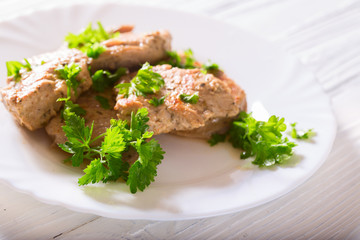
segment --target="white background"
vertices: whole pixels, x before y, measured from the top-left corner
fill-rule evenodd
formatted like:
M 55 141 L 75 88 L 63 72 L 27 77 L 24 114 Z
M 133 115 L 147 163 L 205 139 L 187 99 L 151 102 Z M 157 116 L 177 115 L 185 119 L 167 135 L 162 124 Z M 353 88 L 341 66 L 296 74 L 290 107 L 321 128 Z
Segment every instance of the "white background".
M 267 204 L 234 214 L 195 220 L 162 222 L 114 220 L 93 215 L 74 212 L 61 207 L 44 204 L 26 195 L 17 192 L 4 184 L 0 184 L 0 238 L 5 239 L 346 239 L 360 239 L 360 117 L 360 1 L 310 0 L 223 0 L 187 0 L 167 1 L 163 0 L 147 1 L 118 1 L 136 4 L 157 6 L 202 14 L 234 24 L 279 44 L 296 57 L 314 73 L 324 90 L 331 98 L 338 125 L 337 137 L 332 150 L 326 162 L 312 178 L 300 187 L 283 197 Z M 0 19 L 6 19 L 39 9 L 72 3 L 76 1 L 47 1 L 41 0 L 33 1 L 0 1 Z

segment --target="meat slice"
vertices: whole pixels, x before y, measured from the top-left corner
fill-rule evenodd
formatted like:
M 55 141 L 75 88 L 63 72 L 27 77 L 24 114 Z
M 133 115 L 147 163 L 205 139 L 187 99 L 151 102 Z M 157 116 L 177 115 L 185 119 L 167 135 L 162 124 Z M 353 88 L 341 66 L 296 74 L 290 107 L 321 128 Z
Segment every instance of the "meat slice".
M 211 131 L 216 125 L 218 130 L 222 129 L 224 125 L 228 125 L 232 118 L 236 117 L 242 110 L 246 110 L 246 97 L 244 91 L 239 87 L 230 79 L 221 79 L 216 77 L 212 74 L 205 74 L 199 69 L 187 69 L 173 68 L 169 65 L 160 65 L 153 67 L 153 71 L 159 73 L 165 81 L 165 85 L 156 95 L 140 96 L 131 95 L 127 98 L 121 95 L 118 96 L 115 108 L 119 113 L 118 118 L 129 118 L 131 112 L 143 107 L 147 108 L 149 112 L 149 122 L 150 130 L 156 134 L 169 133 L 175 133 L 181 135 L 204 137 L 209 137 L 209 134 L 203 134 L 204 131 Z M 190 95 L 198 93 L 199 99 L 196 104 L 184 103 L 179 96 L 184 93 Z M 155 97 L 159 98 L 165 96 L 164 104 L 157 107 L 150 104 L 149 100 Z
M 91 90 L 83 94 L 78 98 L 77 103 L 81 107 L 87 112 L 84 116 L 86 126 L 90 126 L 94 121 L 93 135 L 94 137 L 106 132 L 106 129 L 110 127 L 110 120 L 117 118 L 117 113 L 113 108 L 115 104 L 115 96 L 113 96 L 112 89 L 106 91 L 103 93 L 97 93 Z M 45 128 L 48 135 L 53 139 L 55 144 L 64 143 L 68 140 L 67 139 L 62 129 L 64 122 L 59 113 L 56 117 L 52 118 Z M 97 95 L 107 98 L 111 109 L 104 109 L 101 105 L 96 99 Z
M 35 130 L 45 126 L 52 117 L 58 112 L 63 103 L 55 101 L 59 98 L 66 97 L 67 91 L 66 82 L 58 77 L 58 73 L 54 70 L 66 64 L 70 65 L 73 63 L 77 64 L 81 67 L 81 71 L 76 79 L 81 82 L 76 92 L 80 94 L 90 88 L 92 84 L 92 80 L 88 71 L 87 64 L 88 58 L 81 52 L 75 49 L 67 49 L 46 54 L 35 57 L 29 60 L 32 67 L 32 71 L 22 74 L 21 82 L 15 83 L 11 77 L 8 78 L 8 85 L 0 90 L 0 95 L 5 106 L 14 117 L 20 125 L 24 126 L 30 130 Z M 78 96 L 73 95 L 71 99 L 75 100 Z
M 130 68 L 139 67 L 146 62 L 153 64 L 167 57 L 167 51 L 171 51 L 171 37 L 170 32 L 163 30 L 153 32 L 140 35 L 138 35 L 131 33 L 124 33 L 119 35 L 119 37 L 110 39 L 103 42 L 101 44 L 106 47 L 106 51 L 101 54 L 97 59 L 93 59 L 91 63 L 91 70 L 94 71 L 101 69 L 111 70 L 113 71 L 121 67 L 125 67 Z
M 175 131 L 170 133 L 173 134 L 186 137 L 201 138 L 209 139 L 215 133 L 222 134 L 226 132 L 229 128 L 232 121 L 234 117 L 228 118 L 230 117 L 221 117 L 219 118 L 214 118 L 207 121 L 204 126 L 193 130 Z M 231 79 L 222 71 L 218 70 L 213 74 L 218 78 L 226 83 L 230 87 L 231 91 L 231 95 L 237 100 L 234 101 L 240 103 L 240 111 L 246 111 L 247 107 L 246 96 L 243 90 Z

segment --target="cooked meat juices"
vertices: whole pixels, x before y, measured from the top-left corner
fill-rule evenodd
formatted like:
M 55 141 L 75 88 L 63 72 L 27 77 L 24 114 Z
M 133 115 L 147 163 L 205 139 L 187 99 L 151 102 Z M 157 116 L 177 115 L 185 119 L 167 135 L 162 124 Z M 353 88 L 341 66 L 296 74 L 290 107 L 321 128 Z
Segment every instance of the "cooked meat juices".
M 118 118 L 129 118 L 131 112 L 144 107 L 148 108 L 150 121 L 148 123 L 150 130 L 156 134 L 169 133 L 177 133 L 183 135 L 190 135 L 202 137 L 208 137 L 209 133 L 200 133 L 205 129 L 209 129 L 209 126 L 213 125 L 217 126 L 216 130 L 221 130 L 224 126 L 224 119 L 230 119 L 237 116 L 242 110 L 246 110 L 246 97 L 244 91 L 234 83 L 231 79 L 223 77 L 223 79 L 218 78 L 211 74 L 203 74 L 200 69 L 187 69 L 173 68 L 169 65 L 159 65 L 152 68 L 153 71 L 159 73 L 165 81 L 165 85 L 156 95 L 140 96 L 131 95 L 127 98 L 121 95 L 118 96 L 115 108 L 119 113 Z M 197 92 L 199 96 L 199 101 L 195 104 L 186 103 L 179 99 L 179 95 L 184 93 L 190 95 Z M 147 102 L 155 96 L 159 98 L 166 95 L 164 104 L 156 107 Z M 198 131 L 198 133 L 190 134 L 194 130 Z
M 30 130 L 35 130 L 45 126 L 50 119 L 60 110 L 62 103 L 55 101 L 59 98 L 66 97 L 67 91 L 66 82 L 58 76 L 55 70 L 59 67 L 69 64 L 76 63 L 81 67 L 81 71 L 76 79 L 81 82 L 77 90 L 78 95 L 90 88 L 92 83 L 87 66 L 88 57 L 81 52 L 75 49 L 67 49 L 46 54 L 29 59 L 32 66 L 32 71 L 22 74 L 22 80 L 16 84 L 10 76 L 8 79 L 8 85 L 0 91 L 3 102 L 5 106 L 14 117 L 20 125 L 24 126 Z M 74 94 L 71 99 L 75 100 L 77 98 Z
M 95 71 L 99 69 L 115 70 L 120 67 L 126 67 L 128 68 L 139 67 L 146 62 L 153 64 L 167 57 L 167 51 L 171 51 L 171 36 L 169 32 L 164 30 L 157 31 L 140 35 L 136 35 L 132 33 L 124 33 L 119 35 L 119 37 L 110 39 L 103 42 L 101 44 L 106 47 L 106 51 L 100 54 L 99 58 L 92 60 L 91 66 L 91 70 Z

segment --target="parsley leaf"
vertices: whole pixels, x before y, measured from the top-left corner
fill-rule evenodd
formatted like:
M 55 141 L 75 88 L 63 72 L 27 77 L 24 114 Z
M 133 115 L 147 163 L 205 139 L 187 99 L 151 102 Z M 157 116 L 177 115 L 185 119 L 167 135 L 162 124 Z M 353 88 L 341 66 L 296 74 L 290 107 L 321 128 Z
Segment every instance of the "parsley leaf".
M 179 96 L 181 100 L 182 101 L 186 103 L 195 104 L 198 102 L 199 98 L 198 92 L 193 93 L 195 94 L 190 95 L 183 93 L 179 95 Z
M 64 112 L 66 109 L 66 114 L 68 114 L 70 112 L 75 113 L 77 115 L 82 116 L 86 114 L 86 110 L 85 110 L 78 105 L 79 104 L 74 104 L 73 102 L 69 100 L 71 98 L 61 98 L 56 101 L 65 101 L 64 107 L 61 111 L 61 118 L 64 119 Z
M 293 142 L 290 142 L 287 138 L 283 136 L 283 132 L 286 131 L 286 126 L 284 118 L 280 118 L 273 115 L 269 118 L 267 122 L 263 121 L 258 121 L 245 112 L 241 112 L 238 118 L 234 120 L 229 131 L 225 135 L 214 134 L 208 142 L 212 145 L 225 141 L 226 137 L 231 142 L 234 148 L 242 149 L 241 159 L 246 159 L 250 157 L 255 157 L 252 163 L 261 167 L 266 167 L 283 163 L 293 155 L 293 148 L 297 145 Z
M 131 113 L 130 132 L 133 139 L 136 139 L 141 138 L 142 135 L 144 135 L 149 127 L 146 123 L 149 121 L 148 114 L 148 112 L 146 108 L 142 108 L 138 110 L 136 114 L 132 113 L 134 112 Z
M 148 102 L 152 105 L 156 107 L 157 107 L 163 104 L 166 96 L 164 96 L 162 97 L 158 99 L 159 98 L 154 97 L 150 100 Z
M 85 175 L 81 177 L 78 181 L 78 184 L 81 185 L 85 185 L 91 183 L 96 183 L 102 181 L 107 176 L 109 171 L 103 164 L 100 159 L 95 159 L 91 161 L 91 162 L 84 171 L 85 173 Z
M 80 166 L 84 159 L 90 159 L 92 155 L 93 151 L 90 146 L 92 133 L 93 129 L 93 123 L 90 128 L 85 125 L 85 120 L 81 117 L 72 112 L 65 108 L 63 114 L 65 120 L 65 124 L 62 128 L 68 141 L 63 144 L 59 144 L 59 147 L 64 151 L 68 153 L 73 154 L 70 159 L 73 166 Z
M 68 97 L 71 96 L 71 90 L 72 88 L 74 92 L 76 96 L 77 94 L 77 89 L 80 84 L 80 83 L 76 78 L 79 74 L 81 71 L 81 69 L 79 65 L 75 64 L 68 65 L 66 64 L 65 66 L 61 66 L 54 70 L 58 73 L 58 74 L 60 78 L 65 80 L 66 81 L 67 89 L 67 95 Z
M 242 160 L 254 155 L 255 159 L 251 162 L 262 167 L 266 166 L 270 166 L 283 163 L 288 158 L 293 155 L 293 148 L 296 144 L 283 137 L 282 132 L 286 131 L 286 125 L 284 122 L 284 118 L 280 118 L 272 115 L 267 122 L 255 120 L 251 115 L 241 111 L 239 118 L 234 121 L 229 132 L 229 140 L 234 147 L 243 149 L 244 151 L 241 155 Z
M 153 94 L 159 92 L 162 87 L 163 87 L 165 83 L 163 77 L 162 79 L 161 75 L 152 71 L 152 66 L 150 66 L 150 64 L 146 62 L 138 72 L 136 76 L 132 79 L 130 83 L 121 83 L 114 87 L 119 88 L 119 93 L 120 95 L 124 95 L 124 97 L 128 97 L 131 93 L 137 96 L 142 95 L 140 96 L 145 96 L 148 94 Z
M 312 130 L 314 129 L 310 129 L 306 131 L 300 131 L 296 129 L 296 127 L 297 123 L 293 123 L 291 124 L 290 124 L 292 128 L 291 133 L 291 137 L 295 139 L 297 139 L 304 140 L 309 139 L 316 135 L 316 133 Z
M 167 61 L 162 61 L 158 64 L 168 64 L 174 67 L 184 68 L 183 67 L 183 66 L 181 62 L 181 58 L 179 54 L 178 55 L 177 51 L 167 51 L 167 54 L 169 58 Z
M 61 118 L 64 119 L 72 114 L 79 116 L 85 115 L 86 111 L 77 104 L 74 104 L 71 100 L 70 102 L 71 94 L 71 88 L 73 88 L 76 95 L 77 91 L 76 93 L 77 88 L 80 83 L 76 80 L 76 76 L 80 73 L 81 69 L 78 65 L 74 64 L 73 64 L 69 66 L 68 65 L 55 69 L 56 72 L 58 72 L 60 78 L 64 79 L 67 86 L 67 97 L 65 98 L 59 98 L 58 97 L 57 102 L 61 101 L 65 101 L 64 107 L 61 111 Z
M 99 57 L 101 53 L 105 52 L 106 50 L 106 48 L 98 43 L 94 43 L 94 44 L 89 46 L 86 51 L 87 56 L 95 59 Z
M 213 146 L 219 143 L 220 142 L 225 142 L 227 135 L 225 134 L 218 134 L 216 133 L 211 136 L 211 139 L 208 140 L 208 143 L 211 145 L 209 146 Z
M 143 191 L 154 179 L 157 174 L 157 167 L 161 162 L 164 152 L 157 141 L 153 139 L 149 141 L 145 140 L 153 136 L 153 132 L 148 132 L 148 111 L 144 108 L 138 110 L 136 114 L 132 112 L 131 117 L 130 126 L 127 121 L 111 119 L 111 125 L 104 134 L 92 139 L 92 134 L 93 124 L 90 128 L 85 125 L 85 120 L 66 107 L 64 111 L 65 124 L 63 130 L 68 140 L 65 144 L 59 144 L 59 148 L 73 155 L 70 158 L 73 166 L 80 166 L 86 158 L 91 161 L 84 171 L 85 175 L 78 180 L 78 185 L 85 185 L 91 183 L 114 181 L 120 178 L 124 179 L 129 186 L 132 193 L 136 193 L 138 190 Z M 122 158 L 123 154 L 131 148 L 133 148 L 138 152 L 139 156 L 132 166 Z M 100 146 L 91 146 L 99 137 L 104 137 Z
M 92 87 L 95 91 L 100 92 L 104 92 L 105 89 L 111 86 L 122 76 L 126 74 L 127 70 L 126 68 L 122 68 L 122 67 L 118 69 L 117 70 L 116 72 L 112 74 L 111 72 L 104 70 L 99 70 L 94 73 L 91 78 L 93 83 Z
M 162 161 L 164 152 L 159 144 L 156 140 L 153 139 L 148 142 L 136 145 L 136 149 L 139 154 L 139 158 L 135 162 L 129 169 L 129 175 L 127 183 L 130 187 L 130 191 L 135 194 L 138 190 L 142 191 L 154 181 L 155 176 L 157 176 L 157 167 Z
M 100 22 L 97 22 L 98 26 L 98 29 L 93 29 L 91 23 L 80 33 L 78 35 L 70 33 L 65 37 L 65 41 L 68 41 L 68 48 L 76 48 L 87 54 L 88 57 L 96 58 L 107 49 L 105 47 L 100 45 L 99 43 L 106 40 L 118 36 L 114 33 L 107 33 Z
M 195 64 L 194 64 L 196 61 L 196 59 L 194 58 L 192 50 L 190 48 L 184 51 L 185 61 L 184 68 L 189 69 L 195 68 Z
M 214 72 L 219 71 L 219 67 L 218 64 L 214 63 L 213 63 L 210 61 L 209 61 L 204 64 L 202 64 L 202 69 L 206 71 L 204 72 L 210 72 L 210 73 Z
M 31 65 L 27 59 L 25 57 L 24 60 L 26 64 L 23 65 L 23 66 L 27 71 L 31 71 L 32 69 Z
M 177 51 L 168 51 L 167 54 L 169 58 L 165 61 L 162 61 L 158 64 L 168 64 L 174 67 L 176 67 L 186 69 L 191 69 L 198 68 L 200 67 L 197 61 L 194 57 L 193 51 L 189 48 L 184 51 L 184 57 L 180 56 Z M 220 70 L 218 64 L 214 63 L 213 64 L 210 60 L 200 66 L 204 74 L 208 72 L 212 73 Z
M 96 98 L 95 99 L 100 103 L 101 107 L 105 109 L 109 109 L 111 108 L 109 103 L 108 99 L 102 96 L 98 95 L 94 97 Z
M 7 76 L 13 76 L 14 80 L 16 83 L 20 81 L 21 79 L 21 71 L 31 71 L 32 69 L 31 65 L 30 64 L 27 59 L 25 59 L 23 60 L 27 63 L 25 64 L 20 63 L 22 62 L 14 61 L 10 61 L 6 62 L 7 72 Z
M 167 56 L 168 54 L 169 58 L 167 61 L 161 61 L 160 64 L 168 64 L 174 67 L 182 68 L 187 69 L 191 69 L 196 68 L 195 61 L 196 63 L 196 59 L 194 58 L 192 50 L 189 48 L 184 51 L 184 63 L 182 59 L 182 58 L 178 53 L 177 51 L 167 51 Z

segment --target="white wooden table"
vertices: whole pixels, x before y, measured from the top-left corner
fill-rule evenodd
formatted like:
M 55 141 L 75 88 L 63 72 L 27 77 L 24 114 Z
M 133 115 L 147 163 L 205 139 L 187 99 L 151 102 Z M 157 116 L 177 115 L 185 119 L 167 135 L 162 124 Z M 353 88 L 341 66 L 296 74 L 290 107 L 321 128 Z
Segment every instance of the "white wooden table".
M 0 239 L 7 239 L 360 239 L 360 51 L 360 1 L 348 0 L 178 0 L 128 1 L 119 2 L 158 6 L 207 15 L 211 17 L 235 24 L 281 45 L 289 52 L 295 56 L 314 73 L 326 93 L 331 97 L 333 108 L 338 124 L 337 136 L 332 150 L 324 165 L 315 174 L 311 179 L 290 193 L 274 201 L 252 209 L 232 214 L 209 218 L 183 221 L 141 221 L 117 220 L 71 211 L 62 207 L 44 204 L 27 195 L 20 193 L 0 182 Z M 0 5 L 0 20 L 20 15 L 33 10 L 73 3 L 69 0 L 56 1 L 42 0 L 27 1 L 23 0 L 1 0 Z

